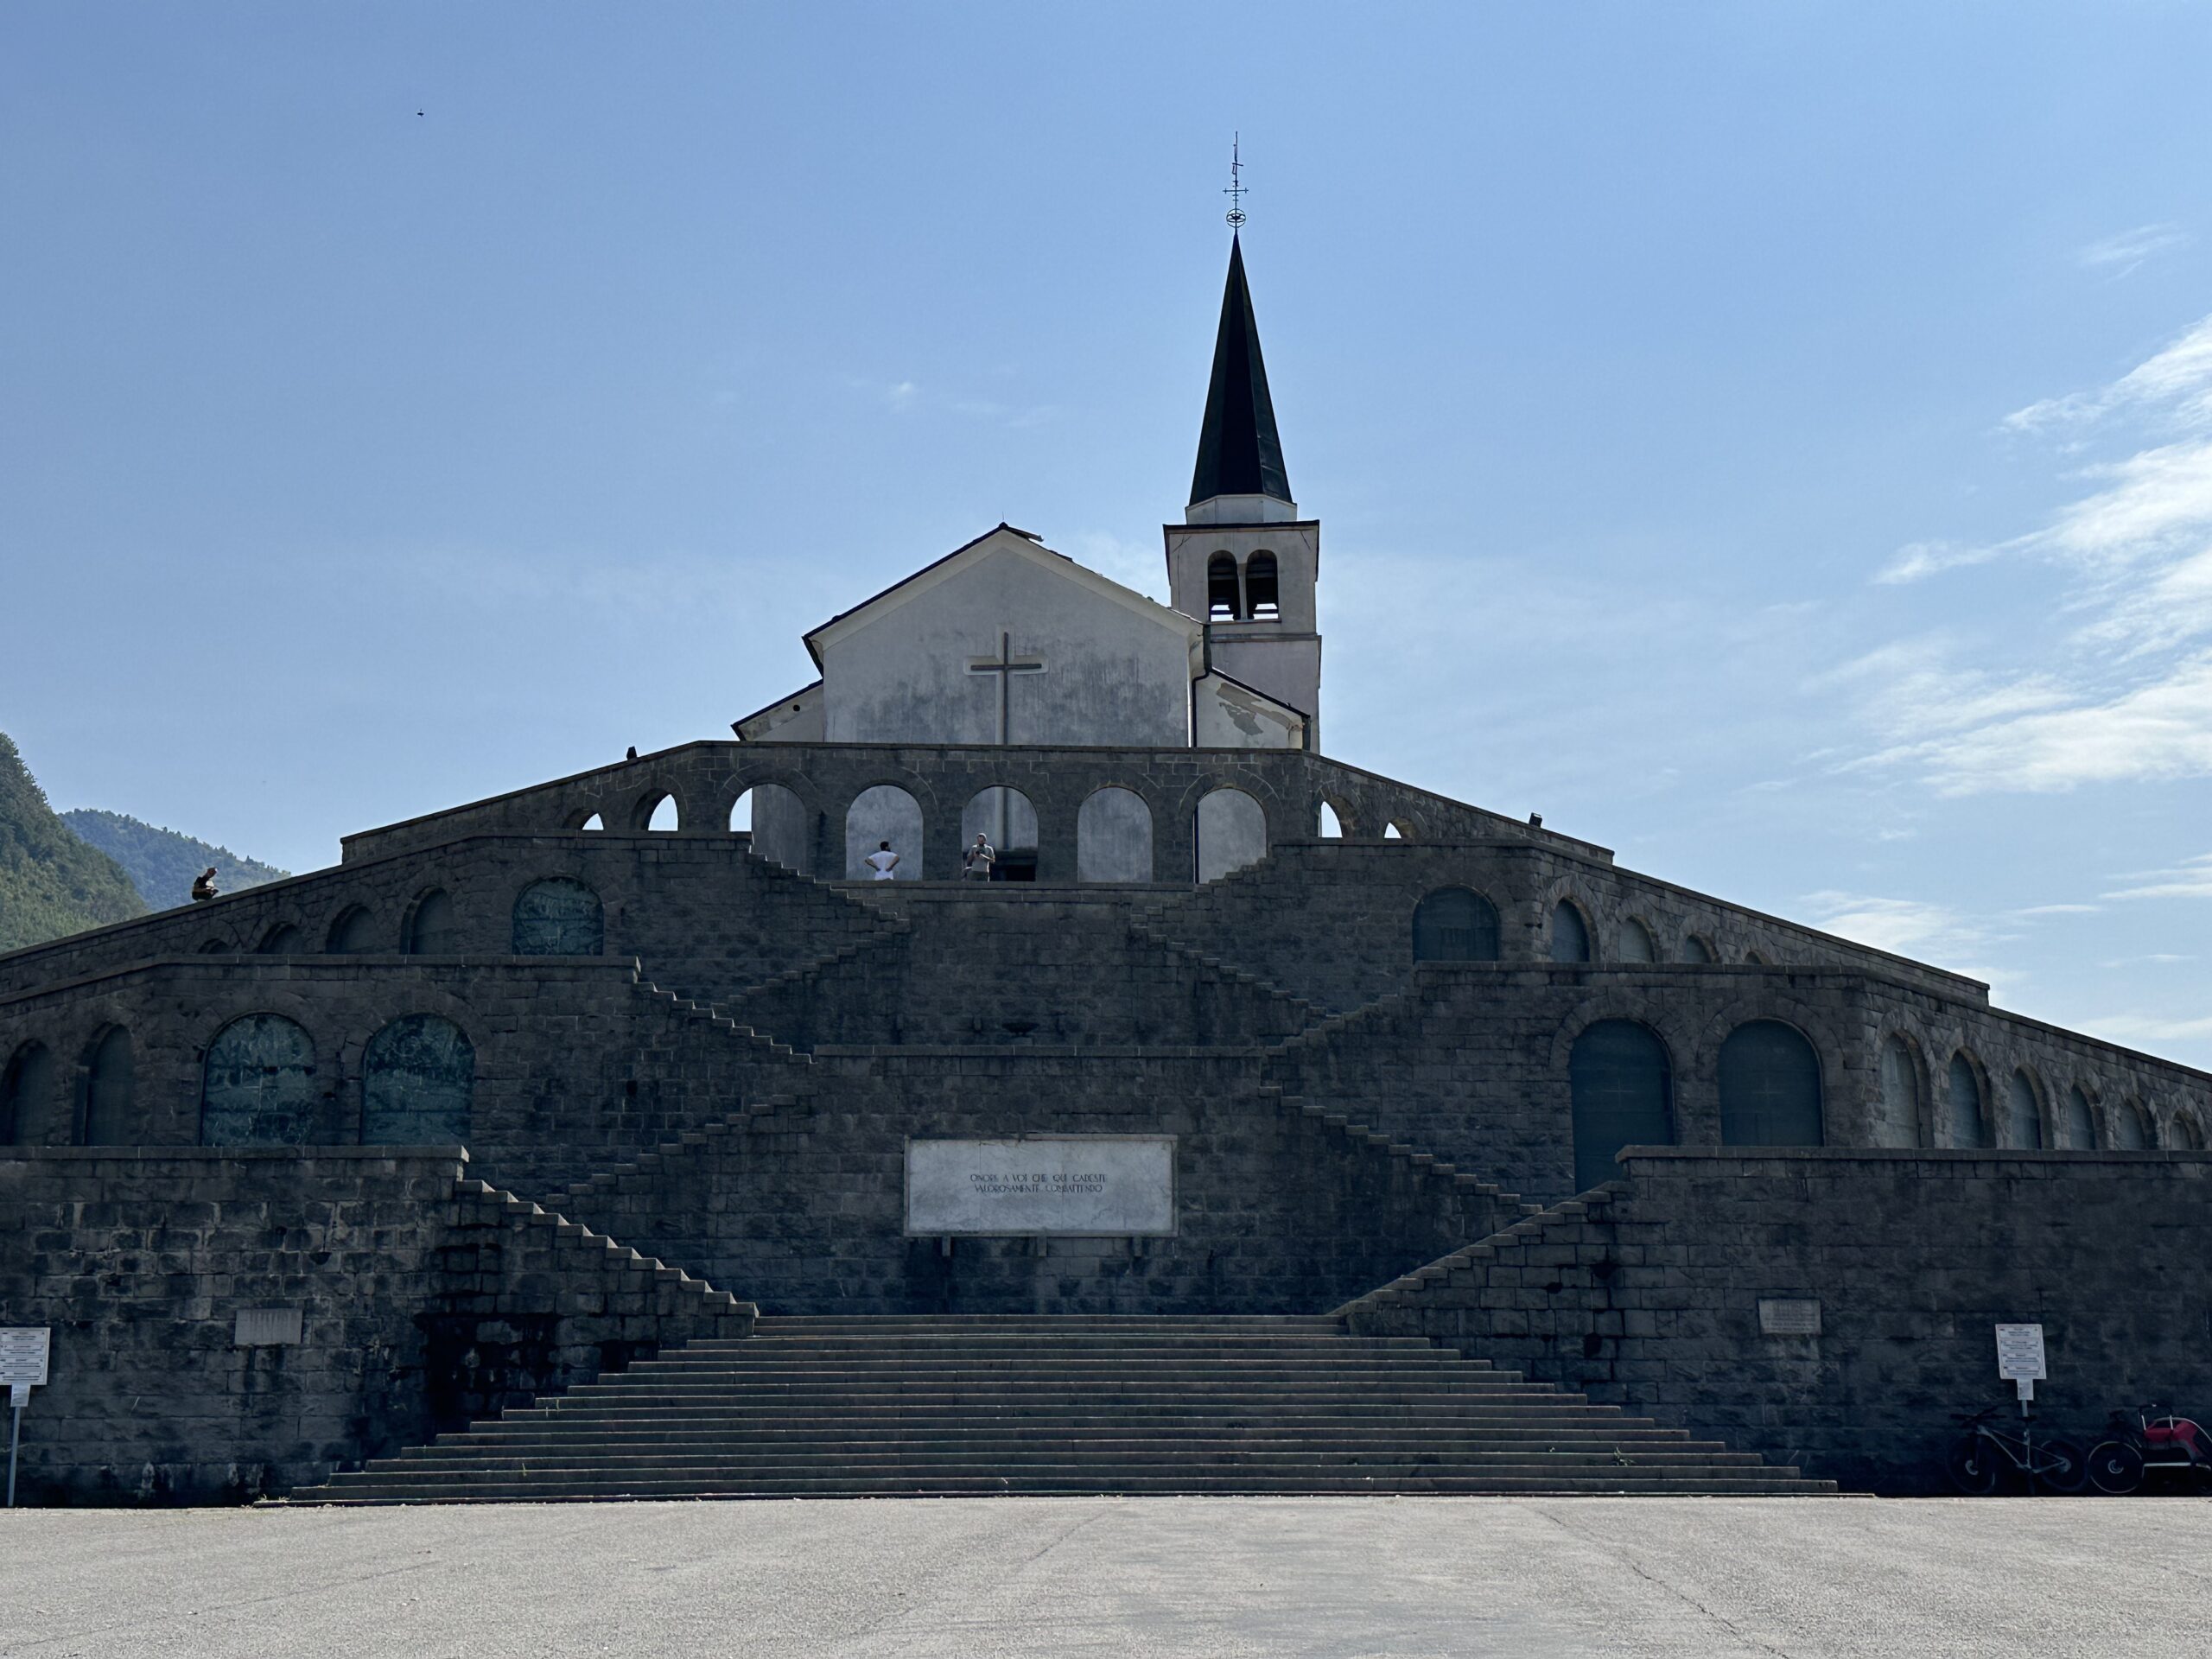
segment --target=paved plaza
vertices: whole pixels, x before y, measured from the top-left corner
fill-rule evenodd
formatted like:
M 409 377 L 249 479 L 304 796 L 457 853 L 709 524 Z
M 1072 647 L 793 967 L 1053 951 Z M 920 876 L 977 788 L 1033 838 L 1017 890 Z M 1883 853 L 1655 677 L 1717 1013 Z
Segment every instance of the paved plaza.
M 18 1511 L 0 1517 L 0 1654 L 55 1659 L 288 1659 L 395 1656 L 490 1659 L 601 1655 L 966 1659 L 973 1656 L 2181 1656 L 2207 1651 L 2212 1504 L 2194 1499 L 1929 1501 L 1742 1499 L 1143 1499 L 1140 1498 L 501 1506 L 317 1510 Z

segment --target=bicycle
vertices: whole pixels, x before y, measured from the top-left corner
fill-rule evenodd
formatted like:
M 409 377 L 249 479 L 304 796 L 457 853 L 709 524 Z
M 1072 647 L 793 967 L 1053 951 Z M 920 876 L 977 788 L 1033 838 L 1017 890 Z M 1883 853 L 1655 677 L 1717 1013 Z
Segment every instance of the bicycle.
M 1971 1414 L 1954 1414 L 1965 1430 L 1947 1457 L 1947 1471 L 1953 1484 L 1966 1496 L 1987 1496 L 1994 1492 L 2011 1471 L 2033 1493 L 2038 1482 L 2055 1494 L 2081 1493 L 2089 1479 L 2089 1468 L 2079 1447 L 2061 1436 L 2035 1437 L 2024 1426 L 2020 1434 L 2009 1433 L 1991 1425 L 1999 1408 L 1993 1407 Z
M 2171 1414 L 2153 1417 L 2159 1406 L 2153 1401 L 2132 1412 L 2114 1411 L 2109 1416 L 2109 1437 L 2094 1446 L 2088 1457 L 2088 1476 L 2099 1491 L 2115 1496 L 2133 1494 L 2142 1485 L 2146 1471 L 2188 1471 L 2201 1486 L 2212 1474 L 2212 1440 L 2194 1421 Z

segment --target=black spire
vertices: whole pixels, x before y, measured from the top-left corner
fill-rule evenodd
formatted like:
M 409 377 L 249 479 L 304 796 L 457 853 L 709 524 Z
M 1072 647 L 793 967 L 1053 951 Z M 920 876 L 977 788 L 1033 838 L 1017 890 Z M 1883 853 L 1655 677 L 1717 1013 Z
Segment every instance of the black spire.
M 1239 243 L 1233 236 L 1231 256 L 1190 499 L 1192 505 L 1219 495 L 1258 495 L 1291 503 L 1292 499 Z

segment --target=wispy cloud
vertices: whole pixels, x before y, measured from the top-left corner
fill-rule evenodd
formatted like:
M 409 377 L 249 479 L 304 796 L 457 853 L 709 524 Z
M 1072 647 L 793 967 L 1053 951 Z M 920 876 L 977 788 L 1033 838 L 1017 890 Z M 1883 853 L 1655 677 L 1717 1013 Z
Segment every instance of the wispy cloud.
M 2086 903 L 2054 903 L 2018 908 L 2008 913 L 2018 918 L 2032 918 L 2058 915 L 2096 914 L 2102 912 L 2103 906 Z
M 1807 895 L 1804 900 L 1818 927 L 1874 948 L 1923 959 L 1955 956 L 1980 948 L 1990 940 L 1989 929 L 1950 906 L 1911 899 L 1863 895 L 1828 889 Z
M 2132 899 L 2178 898 L 2212 899 L 2212 853 L 2185 860 L 2176 868 L 2155 873 L 2138 885 L 2120 888 L 2103 895 L 2109 899 Z
M 1881 746 L 1840 764 L 1846 769 L 1911 768 L 1946 794 L 2063 791 L 2086 784 L 2212 776 L 2212 317 L 2206 318 L 2109 385 L 2032 404 L 2004 418 L 2005 429 L 2076 454 L 2092 437 L 2131 443 L 2129 453 L 2083 466 L 2071 461 L 2064 477 L 2081 488 L 2035 530 L 1982 546 L 1929 541 L 1906 545 L 1875 575 L 1877 583 L 1896 585 L 2002 558 L 2031 558 L 2063 573 L 2069 586 L 2055 613 L 2069 630 L 2032 672 L 1973 666 L 1977 642 L 1939 634 L 1898 641 L 1830 671 L 1826 683 L 1853 691 Z
M 2154 256 L 2186 245 L 2191 238 L 2177 226 L 2168 222 L 2145 225 L 2089 244 L 2076 251 L 2077 263 L 2085 269 L 2118 277 L 2126 276 Z

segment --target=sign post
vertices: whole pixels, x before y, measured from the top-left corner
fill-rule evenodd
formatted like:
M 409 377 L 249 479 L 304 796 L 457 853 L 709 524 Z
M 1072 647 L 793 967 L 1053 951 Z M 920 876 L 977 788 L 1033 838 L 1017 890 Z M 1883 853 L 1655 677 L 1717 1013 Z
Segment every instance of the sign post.
M 22 1417 L 32 1388 L 48 1382 L 51 1327 L 0 1327 L 0 1382 L 8 1385 L 10 1393 L 11 1426 L 6 1504 L 11 1509 L 15 1504 Z
M 2035 1382 L 2048 1377 L 2043 1326 L 2039 1324 L 1999 1324 L 1994 1326 L 1999 1379 L 2014 1381 L 2023 1414 L 2023 1446 L 2027 1465 L 2027 1485 L 2031 1495 L 2035 1491 L 2034 1467 L 2031 1421 Z

